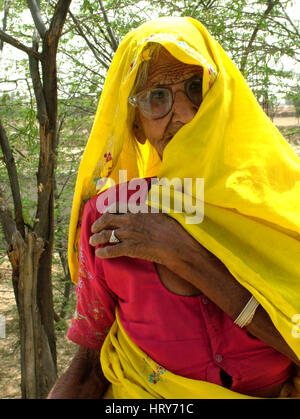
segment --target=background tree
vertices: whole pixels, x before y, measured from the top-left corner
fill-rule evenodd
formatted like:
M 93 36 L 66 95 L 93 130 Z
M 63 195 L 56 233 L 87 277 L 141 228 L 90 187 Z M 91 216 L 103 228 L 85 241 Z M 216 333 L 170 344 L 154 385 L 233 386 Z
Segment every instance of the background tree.
M 300 114 L 300 89 L 299 84 L 295 89 L 289 92 L 286 96 L 287 100 L 289 100 L 293 103 L 295 110 L 296 116 L 298 120 L 298 124 L 299 124 Z M 300 82 L 300 79 L 299 80 Z
M 32 42 L 32 47 L 28 47 L 3 31 L 0 32 L 1 39 L 28 54 L 29 66 L 36 103 L 39 126 L 40 147 L 38 170 L 36 174 L 37 180 L 37 197 L 36 214 L 33 227 L 29 231 L 25 227 L 19 183 L 13 154 L 4 127 L 0 125 L 1 146 L 9 178 L 14 207 L 14 217 L 10 212 L 9 207 L 2 196 L 0 211 L 2 227 L 9 246 L 8 252 L 13 271 L 13 282 L 20 319 L 22 380 L 22 398 L 38 398 L 45 397 L 56 379 L 56 356 L 51 275 L 54 223 L 54 169 L 56 156 L 57 114 L 57 79 L 56 58 L 58 44 L 71 0 L 58 0 L 48 28 L 41 17 L 39 1 L 28 0 L 28 4 L 35 26 Z M 41 51 L 38 50 L 41 40 Z

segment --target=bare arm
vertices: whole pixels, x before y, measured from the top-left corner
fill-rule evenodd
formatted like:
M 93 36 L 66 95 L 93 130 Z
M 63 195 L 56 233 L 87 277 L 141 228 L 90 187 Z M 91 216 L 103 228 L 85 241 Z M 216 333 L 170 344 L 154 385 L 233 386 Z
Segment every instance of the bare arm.
M 80 346 L 77 353 L 65 373 L 60 377 L 51 390 L 47 398 L 50 399 L 97 399 L 102 397 L 108 385 L 108 383 L 103 374 L 102 371 L 99 358 L 99 351 L 86 348 Z
M 212 301 L 225 312 L 234 320 L 236 319 L 249 300 L 251 296 L 250 292 L 237 282 L 224 265 L 213 255 L 202 248 L 196 249 L 185 245 L 185 249 L 181 248 L 179 252 L 171 258 L 172 262 L 168 268 L 173 271 L 199 289 Z M 251 334 L 280 352 L 285 355 L 298 365 L 300 365 L 300 361 L 282 337 L 273 324 L 269 316 L 262 306 L 259 306 L 251 323 L 246 328 Z

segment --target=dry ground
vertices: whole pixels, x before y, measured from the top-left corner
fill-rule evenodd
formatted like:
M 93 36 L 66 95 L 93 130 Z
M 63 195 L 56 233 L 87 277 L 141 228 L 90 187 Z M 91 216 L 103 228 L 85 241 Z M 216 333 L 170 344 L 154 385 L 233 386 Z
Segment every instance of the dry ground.
M 6 334 L 5 338 L 0 338 L 0 399 L 17 399 L 21 398 L 21 393 L 20 384 L 21 380 L 20 365 L 20 351 L 19 332 L 18 317 L 13 288 L 11 282 L 11 273 L 9 261 L 5 261 L 0 267 L 0 314 L 4 315 L 6 320 Z M 76 350 L 76 345 L 69 341 L 66 337 L 66 331 L 70 322 L 71 314 L 66 317 L 65 325 L 60 324 L 56 324 L 57 349 L 58 369 L 58 376 L 66 369 Z M 54 298 L 57 297 L 58 290 L 54 289 Z
M 6 319 L 6 338 L 0 338 L 0 399 L 17 399 L 21 398 L 20 383 L 20 353 L 18 329 L 18 319 L 17 312 L 11 280 L 10 264 L 6 261 L 0 265 L 0 315 L 4 315 Z M 65 327 L 57 327 L 57 345 L 58 373 L 59 375 L 66 369 L 76 350 L 76 345 L 72 344 L 66 337 L 66 332 L 70 319 L 70 314 L 66 321 Z M 296 118 L 288 117 L 280 117 L 274 119 L 274 123 L 282 130 L 298 155 L 300 156 L 300 126 Z

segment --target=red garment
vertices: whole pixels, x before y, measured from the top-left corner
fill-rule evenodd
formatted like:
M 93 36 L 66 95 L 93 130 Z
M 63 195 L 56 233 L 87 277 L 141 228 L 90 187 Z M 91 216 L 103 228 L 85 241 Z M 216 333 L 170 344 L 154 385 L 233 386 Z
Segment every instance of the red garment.
M 230 317 L 221 310 L 203 294 L 199 296 L 182 296 L 174 294 L 165 288 L 161 282 L 153 263 L 145 260 L 122 257 L 111 259 L 100 259 L 95 256 L 95 248 L 89 245 L 92 223 L 101 216 L 96 207 L 98 195 L 88 201 L 85 207 L 82 223 L 79 260 L 80 264 L 79 280 L 76 287 L 77 299 L 77 306 L 68 335 L 69 339 L 82 346 L 99 350 L 110 327 L 114 320 L 115 306 L 119 306 L 120 321 L 128 334 L 137 345 L 155 361 L 173 373 L 186 377 L 210 382 L 221 385 L 229 380 L 228 386 L 234 391 L 246 394 L 271 387 L 287 380 L 291 373 L 292 362 L 286 357 L 247 333 L 247 331 L 236 326 Z M 127 199 L 135 192 L 127 190 L 127 184 L 124 184 L 128 193 Z M 115 190 L 118 196 L 119 186 Z

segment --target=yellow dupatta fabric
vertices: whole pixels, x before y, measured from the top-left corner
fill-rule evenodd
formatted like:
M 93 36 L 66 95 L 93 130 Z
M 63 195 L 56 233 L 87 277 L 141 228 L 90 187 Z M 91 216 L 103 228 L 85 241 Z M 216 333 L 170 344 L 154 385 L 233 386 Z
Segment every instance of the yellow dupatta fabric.
M 220 46 L 200 23 L 190 18 L 180 18 L 161 18 L 144 24 L 127 34 L 121 43 L 109 69 L 90 137 L 80 165 L 73 203 L 69 234 L 69 264 L 73 282 L 77 281 L 78 264 L 77 251 L 79 232 L 78 224 L 85 201 L 96 194 L 105 184 L 105 177 L 110 177 L 117 182 L 119 170 L 126 169 L 128 180 L 135 177 L 154 176 L 161 178 L 204 178 L 204 218 L 201 224 L 187 224 L 185 214 L 170 213 L 195 239 L 222 261 L 237 280 L 252 293 L 268 313 L 275 326 L 298 357 L 300 357 L 300 331 L 297 323 L 300 319 L 300 163 L 298 157 L 260 107 L 239 71 Z M 138 164 L 132 140 L 132 133 L 127 121 L 128 98 L 141 61 L 149 59 L 145 47 L 150 42 L 157 42 L 164 46 L 174 57 L 188 64 L 200 65 L 203 69 L 203 101 L 194 119 L 179 130 L 164 150 L 162 164 L 149 142 L 140 148 L 144 161 L 143 167 Z
M 153 360 L 137 346 L 127 334 L 122 325 L 119 318 L 118 311 L 116 311 L 116 319 L 102 347 L 100 358 L 103 372 L 109 382 L 111 383 L 103 398 L 108 399 L 254 399 L 254 397 L 249 396 L 235 392 L 215 384 L 199 380 L 190 379 L 174 374 L 163 367 Z M 279 398 L 299 398 L 300 390 L 300 376 L 295 376 L 291 382 L 285 383 L 281 391 Z

